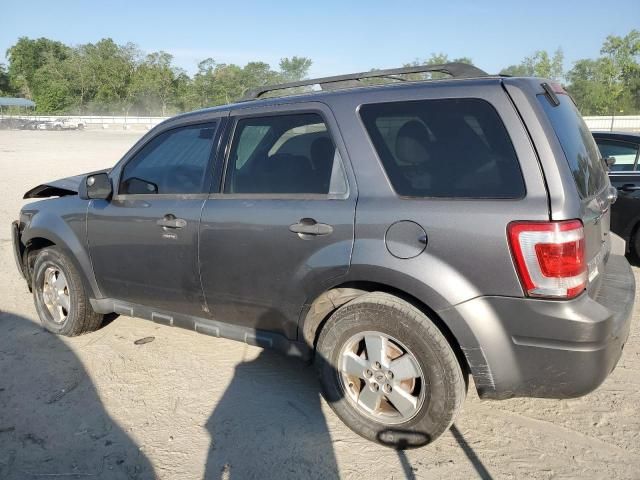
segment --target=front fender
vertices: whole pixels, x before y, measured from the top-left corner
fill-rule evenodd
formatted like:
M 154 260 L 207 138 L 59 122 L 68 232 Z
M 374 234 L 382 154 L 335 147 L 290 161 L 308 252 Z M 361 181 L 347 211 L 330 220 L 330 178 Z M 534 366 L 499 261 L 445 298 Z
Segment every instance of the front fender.
M 86 241 L 86 223 L 88 202 L 82 200 L 74 196 L 70 196 L 33 203 L 23 208 L 22 212 L 30 217 L 30 221 L 26 224 L 21 236 L 22 242 L 27 248 L 39 239 L 43 239 L 52 242 L 66 254 L 74 264 L 80 274 L 85 280 L 84 284 L 88 289 L 88 293 L 91 298 L 101 298 L 102 296 L 94 275 Z

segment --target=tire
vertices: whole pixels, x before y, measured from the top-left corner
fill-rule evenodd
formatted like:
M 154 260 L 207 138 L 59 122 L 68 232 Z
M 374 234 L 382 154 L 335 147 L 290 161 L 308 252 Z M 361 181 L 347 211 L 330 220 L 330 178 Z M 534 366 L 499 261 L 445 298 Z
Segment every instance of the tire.
M 32 280 L 32 288 L 36 309 L 43 325 L 46 329 L 53 333 L 65 336 L 75 336 L 94 331 L 99 328 L 103 319 L 103 315 L 94 312 L 91 306 L 81 277 L 71 260 L 58 247 L 48 247 L 38 252 L 34 265 Z
M 637 226 L 634 228 L 634 232 L 631 237 L 631 242 L 628 242 L 628 247 L 630 255 L 631 253 L 631 258 L 637 262 L 640 257 L 640 227 Z
M 324 397 L 341 420 L 356 433 L 367 439 L 398 449 L 415 448 L 432 442 L 450 428 L 466 396 L 466 380 L 456 356 L 445 337 L 426 315 L 409 303 L 387 293 L 376 292 L 363 295 L 343 306 L 333 313 L 320 332 L 317 344 L 315 362 L 320 378 Z M 380 365 L 373 365 L 376 348 L 368 347 L 386 345 L 384 351 L 392 353 Z M 383 401 L 368 401 L 381 393 Z M 377 411 L 368 410 L 367 405 L 377 405 Z M 342 372 L 358 371 L 353 377 Z M 401 378 L 420 374 L 409 381 Z M 400 358 L 408 354 L 409 358 L 397 363 Z M 378 337 L 387 339 L 379 343 Z M 393 401 L 401 408 L 395 408 Z

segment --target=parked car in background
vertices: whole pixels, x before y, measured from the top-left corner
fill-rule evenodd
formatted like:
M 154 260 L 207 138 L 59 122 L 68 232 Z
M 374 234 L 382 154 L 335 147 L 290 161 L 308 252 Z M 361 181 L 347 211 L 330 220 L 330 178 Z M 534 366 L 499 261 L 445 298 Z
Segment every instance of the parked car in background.
M 627 241 L 627 251 L 640 259 L 640 170 L 638 163 L 640 156 L 640 134 L 609 132 L 593 132 L 594 138 L 603 158 L 611 157 L 616 160 L 609 168 L 609 176 L 611 183 L 618 191 L 618 200 L 612 208 L 611 217 L 611 230 Z
M 44 122 L 33 120 L 27 118 L 13 117 L 0 118 L 0 129 L 25 130 L 32 130 L 36 129 L 39 124 Z
M 19 129 L 23 123 L 22 119 L 18 118 L 9 117 L 5 118 L 0 118 L 0 130 L 13 129 Z
M 80 130 L 84 129 L 84 123 L 73 120 L 74 119 L 60 117 L 54 120 L 43 123 L 38 125 L 37 129 L 56 130 Z
M 595 142 L 572 100 L 561 87 L 545 79 L 492 76 L 470 65 L 454 63 L 345 75 L 256 89 L 242 102 L 175 116 L 152 129 L 111 169 L 41 184 L 24 195 L 37 201 L 25 205 L 11 229 L 17 266 L 31 288 L 39 317 L 47 330 L 70 337 L 98 329 L 105 314 L 120 313 L 279 350 L 315 361 L 325 397 L 338 416 L 361 436 L 396 448 L 417 447 L 435 440 L 451 426 L 464 400 L 471 375 L 481 398 L 539 397 L 562 398 L 582 396 L 599 386 L 616 366 L 628 337 L 636 285 L 620 237 L 609 233 L 610 206 L 616 197 Z M 364 79 L 432 71 L 448 73 L 455 78 L 347 88 Z M 318 84 L 324 91 L 271 98 L 263 95 Z

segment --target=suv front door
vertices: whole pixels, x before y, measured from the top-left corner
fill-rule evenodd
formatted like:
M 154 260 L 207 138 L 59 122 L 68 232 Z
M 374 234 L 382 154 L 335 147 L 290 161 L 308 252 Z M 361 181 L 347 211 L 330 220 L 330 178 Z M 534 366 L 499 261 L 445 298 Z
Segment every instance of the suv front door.
M 113 178 L 115 193 L 111 200 L 92 200 L 88 214 L 88 243 L 95 274 L 102 293 L 105 297 L 155 309 L 203 316 L 204 303 L 198 270 L 198 228 L 201 211 L 212 181 L 212 166 L 217 126 L 216 122 L 182 126 L 166 130 L 152 138 L 127 159 L 121 168 L 114 169 Z
M 296 339 L 299 314 L 304 305 L 325 286 L 333 285 L 348 272 L 354 237 L 355 188 L 346 164 L 346 152 L 330 110 L 326 106 L 314 103 L 258 109 L 239 109 L 231 112 L 225 173 L 218 192 L 211 194 L 203 209 L 200 236 L 200 261 L 202 282 L 207 304 L 213 319 L 246 327 L 277 332 Z

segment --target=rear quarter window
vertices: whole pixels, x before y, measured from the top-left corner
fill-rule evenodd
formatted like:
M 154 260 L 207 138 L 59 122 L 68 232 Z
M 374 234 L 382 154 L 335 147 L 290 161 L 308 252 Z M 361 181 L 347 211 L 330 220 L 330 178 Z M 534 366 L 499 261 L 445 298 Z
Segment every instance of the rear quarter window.
M 545 95 L 541 94 L 538 98 L 556 134 L 570 168 L 578 191 L 582 198 L 592 197 L 602 190 L 607 184 L 607 174 L 592 134 L 584 122 L 580 113 L 570 97 L 565 94 L 556 95 L 561 104 L 554 106 Z
M 517 156 L 502 120 L 494 108 L 485 100 L 469 98 L 465 99 L 438 99 L 361 105 L 360 110 L 361 119 L 394 189 L 400 196 L 417 197 L 472 198 L 522 198 L 525 194 L 525 186 Z

